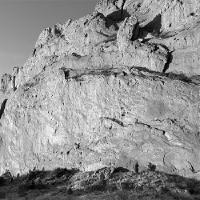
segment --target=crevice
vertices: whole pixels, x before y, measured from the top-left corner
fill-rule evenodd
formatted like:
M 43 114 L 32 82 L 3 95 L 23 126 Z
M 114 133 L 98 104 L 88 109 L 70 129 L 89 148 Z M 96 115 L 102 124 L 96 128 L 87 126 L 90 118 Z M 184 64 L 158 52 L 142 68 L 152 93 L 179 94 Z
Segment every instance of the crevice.
M 116 38 L 116 34 L 111 35 L 104 33 L 101 31 L 97 31 L 97 33 L 105 37 L 110 38 L 114 38 L 112 37 Z
M 159 72 L 147 69 L 147 68 L 139 66 L 133 66 L 132 69 L 136 69 L 140 72 L 141 72 L 140 76 L 144 76 L 148 77 L 148 76 L 148 75 L 145 75 L 141 73 L 144 72 L 151 74 L 152 75 L 149 75 L 149 77 L 152 77 L 153 75 L 154 79 L 156 78 L 160 78 L 165 77 L 171 80 L 175 80 L 182 81 L 182 82 L 196 85 L 199 85 L 196 80 L 193 80 L 193 77 L 188 77 L 184 74 L 178 74 L 170 72 L 169 73 Z M 134 70 L 132 73 L 134 74 Z
M 173 51 L 168 51 L 167 60 L 167 61 L 164 67 L 163 72 L 163 73 L 167 73 L 165 72 L 169 69 L 170 63 L 171 65 L 173 58 L 173 54 L 172 56 Z
M 70 71 L 68 70 L 66 71 L 64 71 L 65 79 L 67 80 L 68 79 L 70 75 Z
M 177 80 L 187 83 L 191 83 L 195 85 L 199 85 L 200 84 L 196 83 L 190 78 L 183 74 L 177 74 L 173 73 L 169 72 L 171 73 L 166 73 L 166 77 L 170 78 L 172 80 Z
M 188 162 L 190 171 L 195 174 L 195 173 L 199 173 L 200 171 L 200 170 L 195 170 L 192 164 L 190 163 L 192 162 L 186 161 Z
M 95 47 L 103 43 L 106 44 L 106 43 L 115 41 L 117 36 L 115 35 L 117 34 L 112 34 L 114 35 L 110 36 L 106 39 L 95 44 Z
M 62 70 L 64 74 L 65 80 L 68 80 L 70 77 L 70 73 L 71 69 L 68 69 L 64 67 L 60 68 L 60 70 Z
M 77 81 L 84 81 L 84 76 L 92 76 L 90 75 L 97 76 L 103 76 L 107 77 L 112 76 L 112 75 L 116 77 L 120 75 L 126 76 L 129 75 L 142 77 L 148 79 L 148 78 L 152 78 L 155 80 L 161 80 L 165 81 L 166 80 L 162 78 L 166 78 L 172 80 L 176 80 L 181 81 L 185 83 L 197 85 L 199 85 L 195 78 L 193 81 L 193 77 L 187 77 L 186 75 L 182 74 L 169 73 L 159 72 L 147 69 L 147 68 L 139 66 L 131 66 L 133 67 L 129 67 L 125 68 L 128 70 L 124 71 L 124 67 L 123 69 L 114 68 L 100 69 L 94 69 L 78 70 L 80 71 L 69 69 L 71 68 L 64 68 L 66 67 L 59 68 L 64 72 L 65 78 L 66 81 L 75 79 L 73 80 Z M 131 73 L 126 73 L 129 71 Z M 29 87 L 32 85 L 28 85 Z
M 164 167 L 166 164 L 165 160 L 166 158 L 166 154 L 167 156 L 166 152 L 163 156 L 163 161 Z
M 79 72 L 79 73 L 74 70 L 69 69 L 62 67 L 63 68 L 59 68 L 64 72 L 65 76 L 66 81 L 67 80 L 74 79 L 77 81 L 84 81 L 83 76 L 88 75 L 100 76 L 101 75 L 106 77 L 108 76 L 121 74 L 122 72 L 123 71 L 115 72 L 113 68 L 107 69 L 100 69 L 90 70 Z M 73 73 L 70 73 L 71 72 Z
M 114 122 L 123 127 L 126 127 L 123 122 L 117 119 L 108 117 L 102 117 L 105 119 L 110 120 Z
M 123 0 L 123 1 L 121 9 L 121 15 L 124 20 L 125 18 L 130 16 L 130 14 L 126 11 L 124 10 L 124 6 L 126 2 L 126 0 Z
M 137 119 L 135 123 L 136 125 L 139 124 L 137 125 L 141 125 L 145 127 L 146 127 L 151 130 L 155 130 L 161 132 L 164 136 L 166 132 L 165 130 L 154 127 L 151 126 L 151 125 L 141 122 L 140 123 Z
M 164 67 L 163 72 L 163 73 L 167 73 L 166 72 L 169 68 L 170 64 L 172 63 L 173 57 L 172 52 L 168 52 L 167 59 L 167 61 Z
M 17 90 L 16 81 L 16 76 L 13 76 L 12 82 L 13 86 L 13 90 L 16 91 Z
M 139 173 L 139 164 L 140 163 L 136 162 L 134 168 L 135 173 Z
M 6 105 L 8 99 L 4 99 L 4 100 L 1 105 L 0 112 L 0 118 L 1 120 L 3 113 L 4 115 L 4 112 Z
M 160 33 L 159 38 L 161 39 L 165 39 L 176 36 L 177 34 L 177 32 L 175 31 L 171 31 L 167 32 L 164 32 Z
M 140 30 L 139 23 L 138 21 L 135 25 L 135 27 L 132 33 L 132 36 L 130 40 L 133 41 L 137 40 L 139 38 Z

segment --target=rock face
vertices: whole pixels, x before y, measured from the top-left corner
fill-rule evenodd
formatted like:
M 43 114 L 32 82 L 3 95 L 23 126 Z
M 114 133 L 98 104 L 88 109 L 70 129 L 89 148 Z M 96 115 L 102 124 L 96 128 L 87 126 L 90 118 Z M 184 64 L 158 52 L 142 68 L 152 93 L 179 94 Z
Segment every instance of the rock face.
M 41 34 L 30 57 L 23 67 L 14 69 L 13 75 L 5 75 L 2 79 L 1 91 L 0 130 L 0 159 L 1 173 L 9 170 L 14 174 L 22 174 L 33 168 L 42 169 L 53 169 L 57 167 L 77 168 L 84 171 L 96 170 L 103 167 L 122 167 L 133 170 L 138 163 L 140 170 L 147 168 L 149 163 L 153 163 L 158 170 L 190 177 L 200 178 L 200 115 L 199 55 L 200 5 L 199 1 L 188 0 L 102 0 L 97 4 L 94 13 L 75 21 L 69 20 L 62 25 L 58 24 L 51 28 L 45 29 Z

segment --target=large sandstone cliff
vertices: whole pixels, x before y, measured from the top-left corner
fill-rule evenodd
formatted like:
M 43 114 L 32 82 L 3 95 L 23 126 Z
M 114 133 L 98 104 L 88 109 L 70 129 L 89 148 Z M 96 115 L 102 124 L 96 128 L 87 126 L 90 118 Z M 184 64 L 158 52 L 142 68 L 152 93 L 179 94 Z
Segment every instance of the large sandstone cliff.
M 57 167 L 77 168 L 84 171 L 95 170 L 107 166 L 120 166 L 132 170 L 138 162 L 140 170 L 144 169 L 149 163 L 153 163 L 159 170 L 186 176 L 200 178 L 200 122 L 199 118 L 200 110 L 200 68 L 199 64 L 200 56 L 199 49 L 200 33 L 200 2 L 196 0 L 100 0 L 93 13 L 75 21 L 69 20 L 63 24 L 58 24 L 51 28 L 45 29 L 40 35 L 31 56 L 22 68 L 14 68 L 13 75 L 3 75 L 1 83 L 0 133 L 0 173 L 9 170 L 14 174 L 22 174 L 35 167 L 39 169 L 53 169 Z

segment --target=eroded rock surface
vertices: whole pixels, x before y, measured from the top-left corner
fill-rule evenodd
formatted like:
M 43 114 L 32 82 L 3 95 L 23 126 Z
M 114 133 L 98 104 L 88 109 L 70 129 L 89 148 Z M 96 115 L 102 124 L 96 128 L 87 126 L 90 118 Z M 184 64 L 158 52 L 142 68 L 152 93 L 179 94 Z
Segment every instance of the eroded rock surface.
M 84 171 L 96 170 L 105 166 L 124 167 L 132 171 L 137 163 L 142 170 L 146 168 L 149 162 L 153 163 L 159 170 L 195 178 L 199 178 L 200 172 L 200 123 L 199 119 L 200 97 L 198 57 L 199 13 L 199 1 L 163 0 L 159 1 L 145 0 L 123 0 L 103 0 L 98 3 L 93 13 L 75 21 L 69 20 L 62 25 L 58 24 L 51 28 L 45 29 L 41 34 L 30 57 L 23 67 L 15 69 L 12 75 L 6 75 L 2 78 L 1 91 L 1 123 L 0 132 L 1 140 L 0 159 L 1 173 L 9 170 L 14 174 L 22 174 L 34 168 L 40 169 L 44 168 L 48 170 L 58 167 L 77 168 Z

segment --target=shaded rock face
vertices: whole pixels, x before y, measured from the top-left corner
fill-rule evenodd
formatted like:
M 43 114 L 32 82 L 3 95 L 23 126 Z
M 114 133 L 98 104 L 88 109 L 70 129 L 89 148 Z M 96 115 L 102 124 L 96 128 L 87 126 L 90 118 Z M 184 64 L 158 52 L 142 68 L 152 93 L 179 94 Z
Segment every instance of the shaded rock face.
M 14 69 L 13 75 L 7 75 L 2 78 L 0 143 L 0 159 L 1 173 L 9 170 L 14 174 L 22 174 L 33 168 L 50 170 L 58 167 L 77 168 L 84 171 L 96 170 L 106 166 L 127 168 L 132 171 L 137 164 L 140 170 L 145 169 L 150 162 L 156 165 L 156 169 L 189 177 L 199 178 L 200 167 L 199 108 L 200 101 L 198 57 L 199 1 L 166 0 L 158 1 L 143 0 L 111 1 L 99 1 L 93 13 L 76 21 L 69 20 L 62 25 L 58 24 L 51 28 L 45 29 L 41 34 L 30 57 L 23 67 Z

